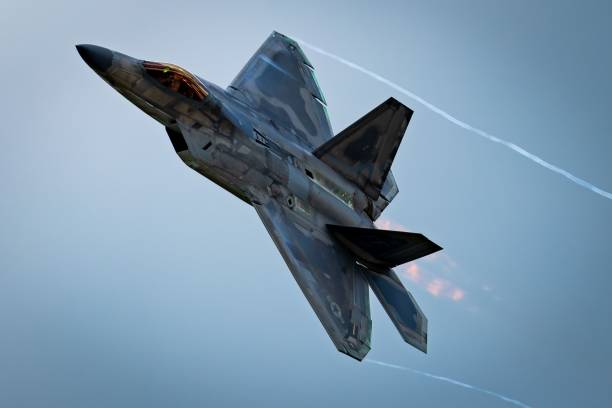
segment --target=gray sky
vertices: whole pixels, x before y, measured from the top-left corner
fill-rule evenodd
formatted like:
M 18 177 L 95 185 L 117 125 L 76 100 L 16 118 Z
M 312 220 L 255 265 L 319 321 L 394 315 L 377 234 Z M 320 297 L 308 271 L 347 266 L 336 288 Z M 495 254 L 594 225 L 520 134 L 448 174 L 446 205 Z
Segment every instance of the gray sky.
M 259 405 L 271 407 L 353 406 L 364 407 L 510 406 L 501 400 L 404 371 L 355 361 L 337 353 L 252 209 L 186 167 L 174 153 L 163 129 L 100 80 L 79 58 L 74 43 L 99 44 L 137 57 L 176 63 L 225 87 L 272 30 L 299 37 L 381 74 L 468 123 L 514 143 L 608 191 L 612 190 L 612 118 L 611 6 L 606 2 L 471 1 L 459 2 L 307 2 L 98 2 L 0 3 L 0 62 L 3 68 L 1 108 L 4 118 L 0 159 L 0 271 L 0 405 L 15 407 L 168 407 Z M 373 331 L 371 358 L 451 378 L 497 392 L 535 406 L 610 406 L 612 381 L 611 252 L 612 203 L 502 147 L 449 123 L 405 96 L 326 57 L 307 51 L 327 100 L 333 128 L 337 133 L 391 95 L 416 110 L 393 167 L 401 192 L 383 216 L 391 226 L 422 232 L 446 249 L 442 254 L 397 269 L 429 318 L 429 355 L 405 345 L 373 296 Z

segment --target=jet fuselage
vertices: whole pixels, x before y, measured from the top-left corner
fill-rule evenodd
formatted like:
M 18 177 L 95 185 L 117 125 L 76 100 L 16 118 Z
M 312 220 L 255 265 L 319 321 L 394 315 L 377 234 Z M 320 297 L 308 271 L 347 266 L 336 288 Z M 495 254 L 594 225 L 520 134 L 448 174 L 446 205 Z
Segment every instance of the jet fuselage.
M 107 83 L 150 116 L 165 126 L 178 156 L 191 168 L 249 204 L 263 202 L 262 195 L 272 195 L 280 202 L 299 211 L 306 217 L 323 217 L 322 222 L 356 226 L 372 226 L 372 222 L 364 212 L 369 199 L 357 188 L 300 145 L 292 141 L 295 137 L 290 130 L 257 112 L 213 83 L 197 77 L 171 64 L 158 64 L 164 67 L 171 67 L 192 78 L 202 87 L 206 96 L 201 100 L 185 95 L 161 82 L 145 68 L 146 64 L 154 64 L 103 48 L 90 45 L 81 45 L 77 47 L 85 60 Z
M 375 229 L 373 222 L 399 192 L 390 167 L 414 111 L 391 97 L 334 137 L 330 124 L 325 101 L 314 74 L 314 68 L 296 42 L 274 31 L 246 64 L 227 88 L 223 89 L 175 65 L 141 60 L 97 46 L 78 45 L 78 52 L 88 65 L 117 91 L 164 126 L 174 150 L 185 164 L 252 206 L 261 220 L 300 288 L 338 350 L 361 361 L 370 349 L 371 324 L 368 287 L 372 289 L 404 340 L 423 352 L 427 351 L 427 318 L 391 268 L 442 249 L 421 234 Z

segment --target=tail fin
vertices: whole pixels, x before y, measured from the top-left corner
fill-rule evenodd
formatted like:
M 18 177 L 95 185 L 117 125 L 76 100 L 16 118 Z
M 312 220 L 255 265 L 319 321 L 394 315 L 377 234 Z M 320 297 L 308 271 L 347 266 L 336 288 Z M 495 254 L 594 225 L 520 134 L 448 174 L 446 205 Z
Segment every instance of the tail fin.
M 421 234 L 373 229 L 341 226 L 328 224 L 327 228 L 333 236 L 358 258 L 358 265 L 367 278 L 370 286 L 405 342 L 424 352 L 427 352 L 427 319 L 414 298 L 405 288 L 391 267 L 422 257 L 442 249 L 441 247 L 431 241 Z
M 390 318 L 396 327 L 401 336 L 406 342 L 425 353 L 427 352 L 427 334 L 428 322 L 426 317 L 421 310 L 413 296 L 405 288 L 395 273 L 391 268 L 386 270 L 378 272 L 373 272 L 369 270 L 364 270 L 370 286 Z
M 344 177 L 360 186 L 365 193 L 374 200 L 378 199 L 405 131 L 412 115 L 413 111 L 393 98 L 389 99 L 370 112 L 337 135 L 316 149 L 313 153 L 321 160 L 344 176 Z
M 373 269 L 382 268 L 391 268 L 441 250 L 442 248 L 421 234 L 397 231 L 390 231 L 366 228 L 352 227 L 328 224 L 327 227 L 331 234 L 359 259 L 362 263 Z
M 377 219 L 384 210 L 391 202 L 394 198 L 399 192 L 392 170 L 390 170 L 388 174 L 381 190 L 380 195 L 377 200 L 373 201 L 373 207 L 371 211 L 370 216 L 373 221 Z

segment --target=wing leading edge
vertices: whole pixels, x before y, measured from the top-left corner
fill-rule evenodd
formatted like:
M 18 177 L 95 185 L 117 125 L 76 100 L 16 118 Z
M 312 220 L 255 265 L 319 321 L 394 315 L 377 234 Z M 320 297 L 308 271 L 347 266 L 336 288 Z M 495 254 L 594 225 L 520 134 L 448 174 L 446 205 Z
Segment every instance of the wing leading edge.
M 368 282 L 363 268 L 355 262 L 356 258 L 332 239 L 324 229 L 314 226 L 274 200 L 262 205 L 253 205 L 302 291 L 338 350 L 358 360 L 362 360 L 370 349 L 371 327 Z

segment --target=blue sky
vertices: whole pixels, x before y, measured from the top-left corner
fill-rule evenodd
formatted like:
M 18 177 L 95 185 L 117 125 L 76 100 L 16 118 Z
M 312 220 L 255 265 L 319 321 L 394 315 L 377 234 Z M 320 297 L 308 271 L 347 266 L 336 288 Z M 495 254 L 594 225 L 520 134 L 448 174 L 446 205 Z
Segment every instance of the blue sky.
M 464 121 L 514 143 L 610 192 L 612 73 L 610 5 L 606 2 L 471 1 L 419 2 L 213 2 L 0 3 L 0 58 L 5 76 L 0 104 L 4 118 L 0 159 L 0 319 L 0 405 L 26 407 L 311 406 L 438 406 L 503 407 L 509 404 L 492 397 L 391 368 L 356 362 L 336 352 L 252 209 L 184 166 L 174 153 L 163 129 L 96 77 L 75 52 L 74 43 L 94 43 L 142 58 L 176 63 L 225 87 L 272 30 L 299 37 L 385 76 Z M 400 193 L 384 215 L 389 224 L 424 233 L 446 249 L 442 255 L 397 269 L 429 319 L 429 353 L 425 355 L 404 344 L 373 296 L 373 331 L 371 358 L 451 378 L 500 393 L 534 406 L 609 406 L 612 382 L 610 238 L 612 202 L 588 191 L 510 151 L 449 123 L 409 98 L 324 56 L 306 50 L 327 100 L 333 128 L 337 133 L 391 95 L 416 110 L 393 166 Z

